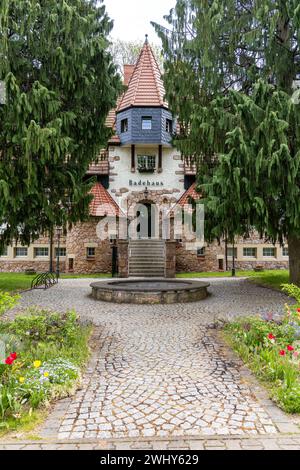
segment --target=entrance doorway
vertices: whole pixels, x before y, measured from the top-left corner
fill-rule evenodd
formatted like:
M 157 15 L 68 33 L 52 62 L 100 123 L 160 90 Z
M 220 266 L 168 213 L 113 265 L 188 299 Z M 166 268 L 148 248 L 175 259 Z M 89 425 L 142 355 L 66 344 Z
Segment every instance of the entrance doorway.
M 155 220 L 154 213 L 155 207 L 152 203 L 146 202 L 141 204 L 137 211 L 137 216 L 139 221 L 137 225 L 137 239 L 150 239 L 155 237 Z

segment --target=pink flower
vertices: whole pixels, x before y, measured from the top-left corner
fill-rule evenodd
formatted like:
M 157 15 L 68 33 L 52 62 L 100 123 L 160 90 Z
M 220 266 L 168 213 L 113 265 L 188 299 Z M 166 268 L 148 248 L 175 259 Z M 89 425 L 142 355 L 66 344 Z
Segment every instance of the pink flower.
M 268 339 L 271 340 L 275 340 L 276 338 L 271 332 L 268 336 Z
M 293 354 L 294 357 L 297 358 L 299 357 L 299 352 L 295 351 Z
M 282 350 L 279 352 L 280 356 L 285 356 L 286 354 L 285 350 Z

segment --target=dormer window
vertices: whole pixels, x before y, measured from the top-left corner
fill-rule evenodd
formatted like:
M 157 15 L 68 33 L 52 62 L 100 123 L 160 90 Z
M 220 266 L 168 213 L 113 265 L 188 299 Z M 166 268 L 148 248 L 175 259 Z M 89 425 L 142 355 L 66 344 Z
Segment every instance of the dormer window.
M 171 119 L 166 119 L 166 132 L 170 134 L 172 134 L 173 130 L 173 123 Z
M 152 130 L 152 117 L 147 116 L 143 116 L 145 117 L 142 117 L 142 130 Z
M 128 120 L 127 118 L 122 120 L 121 121 L 121 133 L 124 133 L 128 131 Z

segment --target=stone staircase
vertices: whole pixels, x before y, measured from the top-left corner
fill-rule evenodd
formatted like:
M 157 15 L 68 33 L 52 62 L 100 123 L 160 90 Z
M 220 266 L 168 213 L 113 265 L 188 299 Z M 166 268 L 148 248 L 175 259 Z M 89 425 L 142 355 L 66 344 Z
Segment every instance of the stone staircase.
M 165 243 L 164 241 L 156 240 L 148 240 L 131 240 L 129 243 L 129 277 L 165 277 L 166 254 Z

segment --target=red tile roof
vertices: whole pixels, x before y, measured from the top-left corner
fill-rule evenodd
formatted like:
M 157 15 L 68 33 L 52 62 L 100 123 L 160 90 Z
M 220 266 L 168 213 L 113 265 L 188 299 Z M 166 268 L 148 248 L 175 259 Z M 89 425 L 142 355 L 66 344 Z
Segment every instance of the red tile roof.
M 120 208 L 108 192 L 102 185 L 101 183 L 97 183 L 92 187 L 91 193 L 93 196 L 93 200 L 91 201 L 89 211 L 91 216 L 99 217 L 110 216 L 114 216 L 118 217 L 122 215 Z
M 183 206 L 188 204 L 190 203 L 190 199 L 192 199 L 196 201 L 200 199 L 201 197 L 201 196 L 196 190 L 196 183 L 193 183 L 190 187 L 182 196 L 177 203 L 177 205 Z
M 160 69 L 153 52 L 147 40 L 143 47 L 128 84 L 128 89 L 124 94 L 116 111 L 121 111 L 132 106 L 163 106 L 168 107 L 167 103 L 164 98 L 165 92 Z M 129 78 L 126 74 L 125 78 Z

